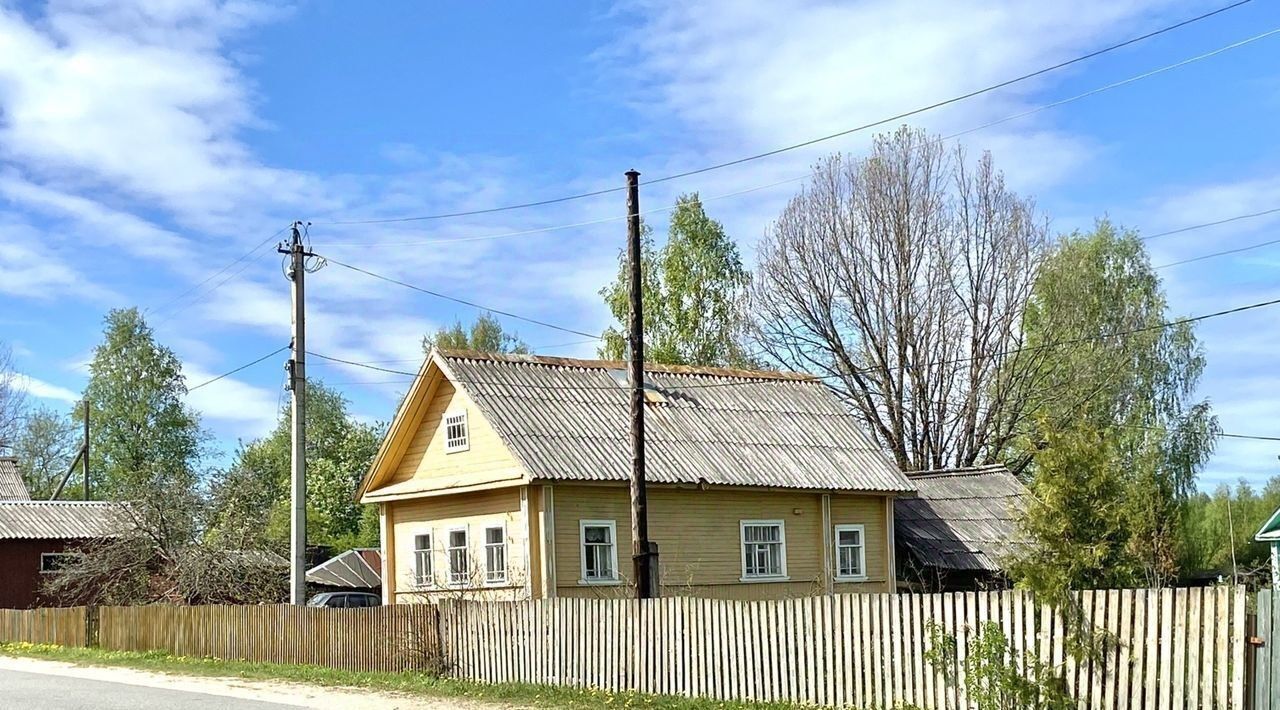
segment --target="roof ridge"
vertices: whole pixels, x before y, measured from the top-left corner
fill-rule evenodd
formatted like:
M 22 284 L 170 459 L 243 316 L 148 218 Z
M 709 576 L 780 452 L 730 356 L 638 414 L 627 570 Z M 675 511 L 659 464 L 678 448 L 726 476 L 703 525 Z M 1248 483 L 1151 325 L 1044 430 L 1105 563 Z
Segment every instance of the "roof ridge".
M 1012 475 L 1008 468 L 1002 464 L 988 464 L 983 466 L 963 467 L 944 469 L 935 469 L 919 471 L 904 471 L 905 475 L 912 479 L 921 478 L 933 478 L 954 477 L 973 476 L 982 474 L 1002 471 Z
M 517 353 L 496 353 L 464 349 L 436 349 L 436 353 L 447 359 L 484 360 L 496 362 L 590 369 L 625 369 L 629 363 L 621 360 L 585 359 Z M 677 365 L 647 362 L 644 369 L 648 372 L 751 379 L 770 379 L 805 382 L 821 380 L 816 376 L 808 373 L 687 365 Z
M 108 501 L 94 500 L 90 501 L 80 500 L 54 500 L 25 499 L 21 500 L 0 500 L 0 505 L 62 505 L 113 506 L 120 505 L 119 501 Z

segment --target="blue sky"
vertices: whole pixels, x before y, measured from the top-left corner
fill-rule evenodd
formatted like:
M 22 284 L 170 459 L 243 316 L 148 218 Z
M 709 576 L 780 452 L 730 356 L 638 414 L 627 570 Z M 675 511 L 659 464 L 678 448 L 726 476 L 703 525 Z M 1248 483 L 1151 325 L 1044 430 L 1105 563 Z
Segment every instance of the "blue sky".
M 108 307 L 145 306 L 161 340 L 181 354 L 193 385 L 288 343 L 289 292 L 275 251 L 266 246 L 192 292 L 184 293 L 296 219 L 309 220 L 316 251 L 416 284 L 591 333 L 609 321 L 596 292 L 612 275 L 624 232 L 621 194 L 466 219 L 374 225 L 335 225 L 327 222 L 473 209 L 619 186 L 628 167 L 652 178 L 806 140 L 1004 80 L 1205 11 L 1217 3 L 1116 0 L 1073 2 L 819 2 L 463 3 L 296 3 L 63 0 L 0 5 L 0 339 L 10 344 L 33 399 L 66 408 L 85 383 L 84 364 Z M 1280 206 L 1280 151 L 1274 134 L 1280 99 L 1280 34 L 1139 81 L 961 137 L 970 152 L 990 150 L 1016 190 L 1035 197 L 1056 231 L 1070 231 L 1105 215 L 1149 234 Z M 1067 69 L 913 118 L 913 124 L 947 136 L 1280 29 L 1280 6 L 1257 0 L 1222 15 Z M 338 357 L 413 370 L 422 333 L 475 312 L 332 266 L 310 276 L 309 349 Z M 1280 307 L 1207 321 L 1199 329 L 1210 365 L 1202 385 L 1228 432 L 1280 436 L 1274 354 L 1280 346 Z M 804 175 L 809 164 L 829 151 L 863 152 L 871 136 L 860 133 L 763 160 L 644 189 L 642 209 L 664 208 L 682 191 L 698 191 L 748 254 L 799 182 L 734 194 Z M 1279 297 L 1280 246 L 1162 270 L 1175 314 L 1192 315 Z M 224 449 L 272 428 L 281 396 L 283 354 L 190 395 Z M 1280 214 L 1151 240 L 1155 264 L 1272 239 Z M 391 375 L 311 359 L 311 375 L 341 386 L 363 419 L 389 419 L 404 385 Z M 1201 480 L 1202 488 L 1240 478 L 1258 482 L 1277 472 L 1280 443 L 1225 439 Z M 563 332 L 512 322 L 526 342 L 564 355 L 590 355 L 594 346 Z M 595 224 L 507 238 L 472 238 L 584 222 Z M 646 217 L 663 234 L 663 213 Z

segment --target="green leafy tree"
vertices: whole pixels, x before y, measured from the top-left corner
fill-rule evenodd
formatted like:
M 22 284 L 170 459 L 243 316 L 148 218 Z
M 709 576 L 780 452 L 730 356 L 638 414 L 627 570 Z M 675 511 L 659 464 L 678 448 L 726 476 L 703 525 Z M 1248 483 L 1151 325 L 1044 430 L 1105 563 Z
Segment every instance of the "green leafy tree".
M 1072 571 L 1063 581 L 1072 585 L 1160 585 L 1175 579 L 1179 571 L 1185 510 L 1197 473 L 1211 454 L 1218 428 L 1207 401 L 1196 400 L 1195 393 L 1205 362 L 1191 323 L 1164 326 L 1172 320 L 1160 281 L 1137 235 L 1102 220 L 1090 233 L 1068 235 L 1058 244 L 1041 269 L 1024 319 L 1027 347 L 1040 383 L 1033 399 L 1033 424 L 1015 456 L 1026 464 L 1037 492 L 1064 486 L 1063 475 L 1083 490 L 1068 493 L 1072 503 L 1107 517 L 1077 527 L 1067 506 L 1032 506 L 1028 528 L 1051 555 L 1023 564 L 1024 580 Z M 1070 545 L 1060 544 L 1065 528 L 1082 532 Z
M 199 468 L 207 436 L 196 413 L 185 404 L 186 388 L 179 358 L 172 350 L 159 344 L 141 314 L 134 308 L 113 310 L 106 316 L 103 341 L 95 349 L 85 394 L 91 414 L 90 458 L 91 488 L 99 498 L 129 500 L 145 490 L 158 490 L 175 497 L 196 496 L 200 476 Z M 75 419 L 82 417 L 83 404 L 77 407 Z
M 1217 572 L 1226 579 L 1238 578 L 1241 582 L 1264 587 L 1270 580 L 1268 544 L 1253 541 L 1253 535 L 1280 506 L 1280 475 L 1270 479 L 1259 492 L 1243 480 L 1233 488 L 1224 484 L 1217 487 L 1212 494 L 1200 492 L 1192 496 L 1188 504 L 1183 552 L 1183 569 L 1192 572 Z
M 45 580 L 49 592 L 94 602 L 128 603 L 244 598 L 203 584 L 201 592 L 191 585 L 191 563 L 205 552 L 197 543 L 205 502 L 201 493 L 201 458 L 206 437 L 196 414 L 183 402 L 187 392 L 178 356 L 155 340 L 153 332 L 136 309 L 113 310 L 106 316 L 103 341 L 95 349 L 84 397 L 91 414 L 90 464 L 93 490 L 97 497 L 119 501 L 117 536 L 94 542 L 83 550 L 82 561 Z M 225 579 L 244 579 L 244 574 L 230 574 Z M 196 575 L 197 581 L 210 579 L 207 575 Z
M 39 408 L 27 413 L 15 441 L 13 450 L 18 462 L 18 467 L 30 495 L 35 499 L 47 499 L 55 492 L 80 446 L 82 436 L 78 427 L 64 415 L 47 408 Z
M 348 402 L 340 393 L 313 379 L 307 389 L 308 542 L 342 548 L 378 545 L 376 515 L 371 526 L 369 508 L 353 501 L 354 491 L 376 452 L 381 438 L 381 428 L 356 421 L 348 412 Z M 241 446 L 230 468 L 215 475 L 212 487 L 209 536 L 229 546 L 247 549 L 287 546 L 290 520 L 291 414 L 286 406 L 275 430 L 270 435 Z
M 743 300 L 751 275 L 743 265 L 737 248 L 720 223 L 708 217 L 697 194 L 679 196 L 671 217 L 667 242 L 658 249 L 647 225 L 642 227 L 642 272 L 645 325 L 645 359 L 661 363 L 739 367 L 753 364 L 743 344 L 745 319 Z M 626 331 L 630 310 L 630 279 L 625 250 L 621 256 L 617 279 L 600 291 L 619 325 L 606 330 L 600 355 L 609 359 L 622 359 L 626 351 Z
M 461 321 L 456 321 L 451 327 L 438 329 L 435 333 L 423 337 L 422 348 L 424 353 L 429 353 L 435 348 L 472 350 L 494 353 L 530 353 L 530 347 L 515 334 L 506 332 L 501 323 L 493 314 L 487 312 L 480 315 L 469 327 L 465 327 Z

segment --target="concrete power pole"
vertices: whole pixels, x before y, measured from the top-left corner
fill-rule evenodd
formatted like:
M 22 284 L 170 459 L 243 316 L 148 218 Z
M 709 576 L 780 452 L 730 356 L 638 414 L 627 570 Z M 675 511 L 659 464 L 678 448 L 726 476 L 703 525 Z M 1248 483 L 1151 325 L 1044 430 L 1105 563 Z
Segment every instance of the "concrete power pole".
M 630 275 L 629 370 L 632 452 L 632 467 L 630 487 L 632 536 L 635 593 L 637 598 L 646 599 L 656 596 L 654 570 L 655 551 L 651 547 L 648 536 L 647 503 L 644 442 L 644 371 L 642 259 L 639 208 L 638 203 L 638 171 L 626 171 L 627 193 L 628 262 Z
M 289 387 L 292 394 L 291 483 L 290 604 L 305 605 L 306 601 L 306 436 L 305 309 L 305 258 L 310 255 L 304 248 L 298 221 L 292 226 L 292 237 L 287 248 L 282 245 L 277 250 L 290 255 L 292 261 L 287 275 L 292 283 L 292 353 L 288 365 Z

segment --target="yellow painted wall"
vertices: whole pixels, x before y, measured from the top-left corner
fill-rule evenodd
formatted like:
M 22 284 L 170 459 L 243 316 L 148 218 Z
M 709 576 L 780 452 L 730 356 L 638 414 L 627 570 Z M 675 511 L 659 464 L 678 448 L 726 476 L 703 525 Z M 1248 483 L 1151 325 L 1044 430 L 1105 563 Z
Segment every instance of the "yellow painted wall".
M 447 381 L 441 381 L 391 478 L 381 485 L 396 484 L 415 478 L 454 479 L 448 482 L 450 487 L 458 487 L 521 478 L 523 470 L 469 397 Z M 445 432 L 442 425 L 444 414 L 464 409 L 468 414 L 469 450 L 450 453 L 445 452 Z
M 385 504 L 390 511 L 392 547 L 389 551 L 389 570 L 394 577 L 394 594 L 396 603 L 422 602 L 443 596 L 463 596 L 476 599 L 521 599 L 527 596 L 525 584 L 529 577 L 527 553 L 527 527 L 521 504 L 522 486 L 487 491 L 389 502 Z M 484 527 L 501 522 L 506 526 L 508 582 L 504 585 L 484 585 Z M 474 583 L 464 589 L 447 585 L 448 559 L 446 551 L 448 530 L 459 527 L 467 527 Z M 414 535 L 430 532 L 433 536 L 434 585 L 417 587 L 414 577 Z
M 648 491 L 650 538 L 659 544 L 663 594 L 750 599 L 779 598 L 825 592 L 824 556 L 832 553 L 824 547 L 821 494 L 806 492 L 650 487 Z M 554 491 L 555 547 L 557 594 L 563 596 L 610 596 L 626 594 L 625 587 L 581 585 L 580 520 L 614 520 L 617 532 L 619 571 L 626 578 L 630 570 L 630 519 L 628 490 L 623 486 L 604 486 L 557 484 Z M 866 526 L 868 579 L 866 583 L 836 585 L 836 591 L 886 591 L 885 499 L 881 496 L 832 496 L 832 524 L 860 523 Z M 748 519 L 784 520 L 788 582 L 742 582 L 740 521 Z
M 830 499 L 830 514 L 832 526 L 844 524 L 864 524 L 866 537 L 865 550 L 867 581 L 859 583 L 836 583 L 834 589 L 836 593 L 860 591 L 883 592 L 894 591 L 890 584 L 888 549 L 889 545 L 887 526 L 886 499 L 882 497 L 832 493 Z M 834 553 L 829 551 L 830 565 L 834 569 Z

